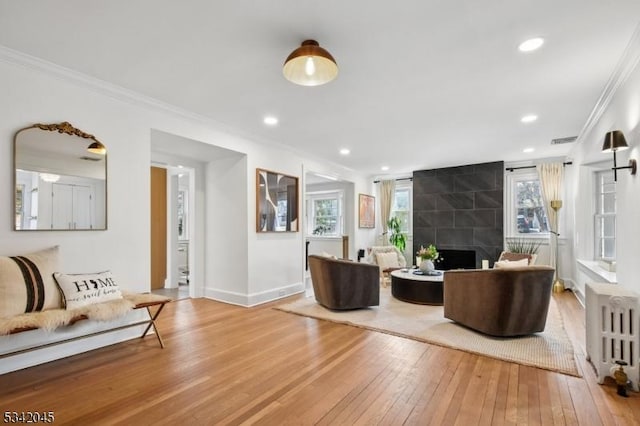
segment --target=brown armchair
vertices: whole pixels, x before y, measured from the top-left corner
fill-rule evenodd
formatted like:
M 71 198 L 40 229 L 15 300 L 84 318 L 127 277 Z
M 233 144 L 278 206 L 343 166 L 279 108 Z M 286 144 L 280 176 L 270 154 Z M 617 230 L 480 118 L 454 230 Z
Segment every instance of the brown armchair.
M 506 269 L 478 270 L 454 270 L 445 272 L 443 288 L 444 300 L 444 316 L 462 325 L 489 335 L 504 337 L 525 335 L 544 331 L 551 294 L 554 269 L 547 266 L 530 266 Z
M 347 310 L 379 305 L 379 294 L 380 290 L 379 277 L 379 268 L 375 265 L 354 262 L 315 255 L 309 255 L 308 258 L 312 282 L 316 300 L 320 304 L 330 309 L 337 310 Z

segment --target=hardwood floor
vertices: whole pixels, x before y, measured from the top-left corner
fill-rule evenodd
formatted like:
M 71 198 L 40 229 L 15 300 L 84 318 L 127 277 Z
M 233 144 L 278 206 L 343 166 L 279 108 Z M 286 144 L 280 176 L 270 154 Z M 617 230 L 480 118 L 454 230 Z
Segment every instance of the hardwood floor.
M 632 392 L 629 398 L 617 397 L 613 381 L 598 386 L 591 366 L 584 359 L 584 312 L 571 293 L 567 292 L 556 297 L 577 352 L 579 368 L 584 377 L 577 378 L 348 326 L 303 317 L 271 309 L 276 303 L 250 309 L 227 305 L 204 299 L 188 299 L 168 304 L 159 321 L 166 347 L 160 350 L 155 339 L 135 340 L 20 371 L 0 376 L 0 411 L 54 411 L 57 424 L 180 424 L 184 425 L 239 424 L 372 424 L 461 425 L 542 424 L 625 425 L 640 424 L 640 395 Z

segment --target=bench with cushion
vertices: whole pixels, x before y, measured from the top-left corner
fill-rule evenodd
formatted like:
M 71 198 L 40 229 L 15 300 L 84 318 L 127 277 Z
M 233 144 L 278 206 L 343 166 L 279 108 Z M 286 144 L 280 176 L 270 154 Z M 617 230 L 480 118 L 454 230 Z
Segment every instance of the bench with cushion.
M 72 275 L 56 273 L 58 266 L 58 247 L 54 247 L 21 256 L 0 257 L 0 336 L 40 329 L 54 333 L 58 328 L 72 325 L 81 320 L 104 321 L 111 321 L 124 316 L 135 309 L 147 309 L 148 319 L 78 336 L 63 338 L 38 345 L 0 353 L 0 358 L 11 356 L 100 334 L 137 326 L 148 325 L 141 337 L 145 337 L 153 327 L 161 347 L 165 347 L 155 322 L 163 308 L 171 299 L 153 294 L 129 293 L 122 293 L 108 271 L 95 274 L 86 274 Z M 155 307 L 155 312 L 150 308 Z

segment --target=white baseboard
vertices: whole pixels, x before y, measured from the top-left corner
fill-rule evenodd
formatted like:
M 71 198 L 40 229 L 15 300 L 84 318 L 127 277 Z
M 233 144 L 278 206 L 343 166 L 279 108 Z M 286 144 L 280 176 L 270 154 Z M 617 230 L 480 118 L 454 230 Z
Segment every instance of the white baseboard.
M 218 301 L 245 307 L 250 307 L 277 300 L 296 294 L 304 292 L 305 288 L 304 283 L 300 282 L 289 285 L 252 294 L 245 294 L 223 290 L 212 288 L 205 288 L 205 297 Z
M 585 307 L 585 298 L 584 294 L 580 288 L 576 285 L 576 283 L 571 280 L 565 280 L 565 288 L 570 289 L 572 290 L 575 296 L 584 309 Z
M 0 374 L 3 374 L 52 361 L 140 337 L 144 329 L 145 325 L 138 326 L 89 337 L 40 349 L 35 349 L 25 353 L 7 356 L 0 361 Z M 0 354 L 4 354 L 41 345 L 100 331 L 139 321 L 144 318 L 145 312 L 133 311 L 125 317 L 110 322 L 80 321 L 71 326 L 61 327 L 52 332 L 46 332 L 42 330 L 34 330 L 0 337 Z M 152 330 L 146 338 L 155 339 Z

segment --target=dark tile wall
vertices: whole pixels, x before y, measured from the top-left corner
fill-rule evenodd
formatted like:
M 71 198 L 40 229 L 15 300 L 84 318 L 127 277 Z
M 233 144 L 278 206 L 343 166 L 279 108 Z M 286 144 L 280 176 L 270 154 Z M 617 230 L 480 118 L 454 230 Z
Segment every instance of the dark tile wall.
M 487 163 L 413 172 L 413 228 L 414 254 L 421 245 L 434 244 L 440 249 L 476 250 L 476 267 L 481 267 L 481 259 L 489 259 L 491 264 L 497 259 L 503 247 L 503 196 L 504 162 Z

